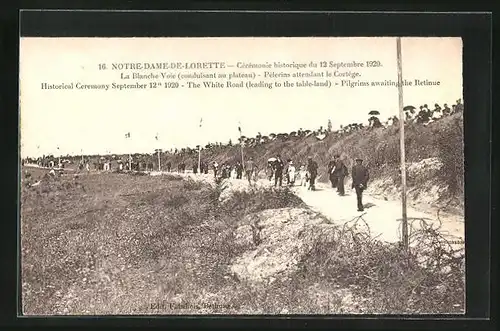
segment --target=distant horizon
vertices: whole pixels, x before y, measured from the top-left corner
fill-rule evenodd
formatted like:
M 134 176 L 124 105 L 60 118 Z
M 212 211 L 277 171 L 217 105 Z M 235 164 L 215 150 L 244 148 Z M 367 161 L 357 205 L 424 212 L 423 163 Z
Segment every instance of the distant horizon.
M 95 84 L 105 81 L 118 81 L 117 72 L 99 72 L 96 68 L 100 62 L 152 62 L 181 60 L 186 61 L 238 61 L 260 63 L 273 61 L 294 62 L 328 59 L 339 61 L 356 61 L 379 60 L 385 65 L 380 68 L 363 70 L 361 79 L 372 81 L 397 80 L 395 37 L 371 38 L 313 38 L 20 38 L 20 152 L 22 158 L 53 154 L 55 156 L 150 154 L 159 147 L 163 150 L 193 148 L 198 144 L 238 142 L 240 125 L 244 136 L 255 137 L 259 132 L 264 135 L 295 132 L 300 128 L 313 131 L 328 125 L 328 120 L 332 120 L 332 132 L 351 123 L 368 123 L 368 111 L 379 110 L 381 123 L 393 116 L 399 117 L 398 92 L 394 86 L 321 89 L 317 88 L 271 89 L 180 89 L 108 91 L 41 90 L 40 83 L 60 84 L 75 81 Z M 442 108 L 446 102 L 450 108 L 460 98 L 464 104 L 462 89 L 462 43 L 460 38 L 413 38 L 402 38 L 403 68 L 403 79 L 441 81 L 441 86 L 403 87 L 404 104 L 417 107 L 426 104 L 432 109 L 437 102 Z M 131 136 L 124 138 L 129 131 Z

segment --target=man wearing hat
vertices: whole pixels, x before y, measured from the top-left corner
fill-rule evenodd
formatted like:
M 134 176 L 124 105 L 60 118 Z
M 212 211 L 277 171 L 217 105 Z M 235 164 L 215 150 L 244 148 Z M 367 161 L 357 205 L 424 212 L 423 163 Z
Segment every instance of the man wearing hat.
M 274 162 L 274 170 L 275 182 L 274 186 L 276 187 L 279 183 L 280 188 L 282 185 L 282 180 L 283 174 L 284 164 L 279 154 L 276 156 L 276 160 Z
M 292 160 L 289 160 L 287 171 L 287 182 L 289 186 L 294 186 L 295 182 L 296 173 L 296 169 L 294 165 Z
M 362 193 L 367 187 L 367 183 L 369 179 L 369 173 L 366 167 L 362 164 L 363 160 L 361 158 L 357 158 L 355 164 L 352 169 L 352 188 L 355 189 L 356 194 L 357 198 L 357 205 L 358 211 L 363 211 L 364 209 L 362 201 Z
M 309 174 L 309 185 L 308 190 L 316 191 L 315 190 L 315 180 L 317 176 L 318 164 L 314 161 L 313 161 L 312 157 L 309 157 L 308 160 L 307 171 Z
M 344 184 L 344 180 L 345 178 L 348 174 L 347 168 L 344 163 L 340 158 L 340 154 L 338 154 L 334 156 L 334 166 L 332 170 L 332 173 L 335 178 L 335 181 L 337 185 L 337 191 L 340 196 L 344 196 L 345 195 Z
M 335 161 L 333 160 L 329 161 L 329 162 L 327 166 L 329 177 L 332 187 L 332 188 L 336 188 L 338 187 L 337 182 L 337 177 L 334 175 L 333 170 L 335 165 Z M 338 193 L 338 188 L 337 191 Z

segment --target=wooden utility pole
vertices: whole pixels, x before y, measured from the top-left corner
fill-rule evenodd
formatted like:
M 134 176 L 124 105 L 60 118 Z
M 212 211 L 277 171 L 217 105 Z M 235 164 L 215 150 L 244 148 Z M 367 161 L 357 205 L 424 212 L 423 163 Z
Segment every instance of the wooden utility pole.
M 201 167 L 201 142 L 198 146 L 198 170 L 200 174 L 202 174 Z M 202 119 L 201 117 L 199 126 L 200 130 L 200 137 L 201 135 Z
M 158 171 L 161 172 L 161 149 L 158 149 Z
M 242 137 L 241 124 L 240 122 L 240 126 L 238 128 L 240 135 L 240 139 L 241 155 L 241 159 L 243 170 L 246 171 L 245 167 L 244 158 L 243 144 L 244 144 Z
M 198 158 L 198 170 L 200 174 L 202 174 L 201 169 L 201 145 L 198 145 L 198 153 L 199 151 L 198 155 L 199 153 Z
M 132 171 L 131 165 L 132 161 L 131 153 L 129 151 L 129 161 L 128 159 L 129 163 L 128 161 L 129 167 L 129 171 Z M 131 136 L 130 132 L 129 132 L 125 134 L 125 138 L 128 139 L 132 138 L 131 137 Z
M 402 65 L 401 46 L 401 37 L 397 37 L 397 59 L 398 77 L 399 111 L 400 121 L 399 119 L 400 127 L 400 148 L 401 162 L 402 194 L 402 238 L 405 251 L 408 250 L 409 246 L 408 231 L 406 197 L 406 172 L 405 149 L 405 136 L 404 131 L 405 119 L 404 115 L 403 90 Z
M 158 154 L 158 171 L 161 172 L 161 149 L 159 148 L 158 147 L 156 151 Z M 155 137 L 155 140 L 158 142 L 159 141 L 159 137 L 158 132 Z M 158 145 L 158 143 L 156 144 Z

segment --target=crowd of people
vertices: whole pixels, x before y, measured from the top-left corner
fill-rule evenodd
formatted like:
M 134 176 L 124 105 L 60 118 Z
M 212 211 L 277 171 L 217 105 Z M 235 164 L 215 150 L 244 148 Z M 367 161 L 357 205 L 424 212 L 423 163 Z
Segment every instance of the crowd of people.
M 291 187 L 296 186 L 307 187 L 308 190 L 315 191 L 316 187 L 315 183 L 318 175 L 318 163 L 309 157 L 306 164 L 302 164 L 296 165 L 292 159 L 283 160 L 279 154 L 267 160 L 266 175 L 267 180 L 275 187 Z M 243 164 L 237 160 L 233 165 L 228 162 L 219 164 L 215 161 L 212 162 L 212 168 L 214 179 L 230 179 L 228 178 L 247 180 L 249 185 L 257 181 L 259 169 L 257 167 L 253 157 L 249 157 L 247 161 Z M 335 155 L 333 160 L 328 163 L 327 168 L 329 178 L 332 188 L 335 189 L 339 196 L 345 196 L 345 179 L 349 174 L 347 167 L 339 155 Z M 369 178 L 369 171 L 363 164 L 363 159 L 357 158 L 351 172 L 352 178 L 352 189 L 355 190 L 357 198 L 357 207 L 358 211 L 363 211 L 362 195 L 367 186 Z M 193 168 L 193 172 L 198 173 L 194 170 L 197 164 Z
M 249 137 L 241 136 L 239 140 L 246 147 L 254 147 L 258 145 L 263 145 L 275 140 L 287 141 L 299 138 L 314 137 L 319 140 L 323 140 L 330 135 L 341 137 L 356 131 L 384 128 L 399 124 L 399 120 L 397 116 L 390 117 L 383 123 L 379 120 L 380 114 L 376 111 L 371 111 L 370 114 L 375 113 L 375 115 L 370 115 L 367 127 L 361 123 L 354 123 L 342 126 L 337 130 L 332 130 L 330 121 L 327 128 L 321 127 L 316 130 L 305 130 L 301 128 L 295 131 L 288 133 L 270 134 L 266 136 L 259 133 L 254 137 Z M 435 103 L 433 109 L 426 104 L 422 105 L 418 108 L 411 106 L 404 107 L 405 123 L 414 123 L 427 125 L 447 116 L 463 112 L 464 106 L 460 98 L 450 107 L 445 102 L 442 108 L 439 104 Z M 135 155 L 131 161 L 124 157 L 120 162 L 124 165 L 120 166 L 126 170 L 145 170 L 155 168 L 155 155 Z M 198 155 L 198 148 L 191 148 L 187 147 L 179 149 L 175 148 L 163 153 L 163 159 L 167 159 L 177 156 L 181 158 Z M 58 165 L 58 160 L 52 155 L 44 156 L 37 158 L 27 158 L 22 160 L 23 163 L 35 163 L 44 167 L 54 167 Z M 217 143 L 209 143 L 202 149 L 206 152 L 215 154 L 233 146 L 230 140 L 229 144 Z M 104 170 L 107 162 L 111 168 L 111 161 L 108 157 L 107 161 L 99 159 L 93 162 L 89 160 L 84 161 L 84 168 L 91 167 L 97 170 Z M 193 165 L 193 171 L 207 173 L 209 165 L 205 162 L 199 170 L 198 165 L 196 161 Z M 171 171 L 172 164 L 166 164 L 162 168 Z M 178 166 L 185 170 L 186 165 L 181 162 Z M 227 173 L 228 165 L 221 165 L 221 169 L 226 168 Z M 59 167 L 65 167 L 62 163 Z M 115 167 L 120 168 L 119 163 Z M 131 169 L 128 168 L 130 163 Z
M 321 127 L 315 131 L 299 129 L 289 133 L 271 134 L 264 136 L 259 133 L 255 138 L 239 137 L 240 144 L 248 148 L 275 140 L 288 141 L 286 140 L 314 136 L 320 141 L 332 134 L 340 136 L 359 130 L 383 128 L 399 124 L 398 116 L 391 117 L 383 123 L 379 119 L 379 111 L 371 111 L 367 127 L 358 122 L 341 127 L 333 132 L 330 121 L 327 128 Z M 307 186 L 309 190 L 315 190 L 315 181 L 318 174 L 318 164 L 310 158 L 306 164 L 296 164 L 290 159 L 283 161 L 280 155 L 267 160 L 267 177 L 271 183 L 274 179 L 274 186 L 282 186 L 284 181 L 286 186 L 294 186 L 298 181 L 300 186 Z M 152 171 L 160 165 L 154 163 L 154 155 L 140 155 L 133 158 L 121 158 L 101 157 L 93 160 L 89 158 L 78 161 L 78 169 L 88 171 L 92 168 L 101 171 Z M 249 183 L 256 178 L 258 172 L 257 165 L 251 157 L 243 163 L 239 161 L 218 163 L 214 161 L 210 163 L 203 160 L 198 160 L 192 163 L 192 173 L 208 174 L 210 167 L 215 178 L 228 178 L 243 179 L 244 174 Z M 404 108 L 405 123 L 414 123 L 427 125 L 452 114 L 463 112 L 464 108 L 462 100 L 458 98 L 451 108 L 445 103 L 442 108 L 437 102 L 432 108 L 425 104 L 418 107 L 408 106 Z M 345 195 L 344 182 L 350 172 L 337 154 L 327 165 L 328 175 L 332 187 L 336 189 L 340 196 Z M 171 157 L 177 157 L 181 160 L 198 154 L 198 150 L 191 148 L 183 148 L 169 151 L 164 153 L 161 169 L 169 172 L 173 171 Z M 53 168 L 58 167 L 63 168 L 68 161 L 50 155 L 40 157 L 36 159 L 31 158 L 23 159 L 23 163 L 35 163 L 43 167 Z M 218 143 L 205 145 L 205 153 L 210 151 L 213 156 L 217 152 L 233 146 L 231 142 L 227 144 Z M 354 166 L 352 172 L 354 188 L 358 187 L 355 192 L 359 195 L 366 186 L 368 179 L 362 174 L 359 180 L 355 181 Z M 180 161 L 177 165 L 177 172 L 186 172 L 186 162 Z M 356 163 L 356 174 L 364 167 L 361 160 L 361 164 Z M 364 170 L 360 173 L 365 174 Z M 368 173 L 366 169 L 366 177 Z

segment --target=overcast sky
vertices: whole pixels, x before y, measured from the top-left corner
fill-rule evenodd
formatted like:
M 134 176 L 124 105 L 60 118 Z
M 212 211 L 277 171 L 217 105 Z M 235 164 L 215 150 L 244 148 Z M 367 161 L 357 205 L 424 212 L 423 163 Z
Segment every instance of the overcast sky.
M 236 141 L 240 122 L 244 136 L 295 131 L 299 128 L 314 129 L 325 126 L 330 118 L 335 129 L 342 124 L 367 122 L 369 110 L 380 110 L 382 121 L 398 113 L 398 91 L 396 87 L 365 87 L 242 89 L 187 89 L 107 90 L 41 90 L 41 83 L 59 84 L 80 82 L 85 84 L 124 83 L 118 70 L 98 71 L 98 63 L 129 62 L 187 62 L 220 61 L 234 64 L 239 61 L 257 63 L 278 61 L 285 62 L 335 61 L 342 62 L 379 60 L 383 67 L 355 69 L 345 68 L 339 71 L 358 71 L 362 76 L 352 80 L 382 81 L 387 79 L 397 81 L 396 38 L 126 38 L 22 38 L 20 46 L 20 103 L 21 153 L 23 157 L 52 153 L 57 154 L 104 153 L 153 152 L 154 148 L 193 147 L 199 143 Z M 441 81 L 441 86 L 404 87 L 404 104 L 417 106 L 426 103 L 431 107 L 436 103 L 452 105 L 462 96 L 462 43 L 460 38 L 402 38 L 403 79 Z M 271 69 L 275 72 L 296 72 L 297 69 Z M 124 139 L 127 132 L 131 133 L 131 139 Z M 226 72 L 231 73 L 236 68 L 228 68 Z M 204 124 L 199 128 L 200 117 Z M 247 72 L 263 70 L 246 69 Z M 144 70 L 145 75 L 153 71 Z M 159 140 L 154 139 L 158 132 Z

